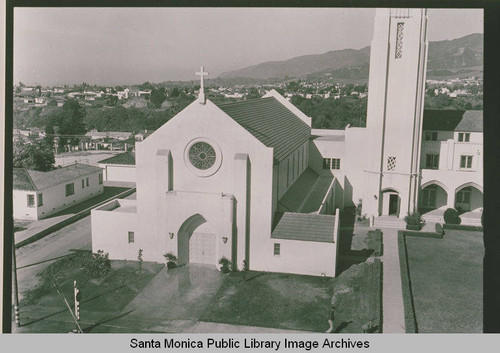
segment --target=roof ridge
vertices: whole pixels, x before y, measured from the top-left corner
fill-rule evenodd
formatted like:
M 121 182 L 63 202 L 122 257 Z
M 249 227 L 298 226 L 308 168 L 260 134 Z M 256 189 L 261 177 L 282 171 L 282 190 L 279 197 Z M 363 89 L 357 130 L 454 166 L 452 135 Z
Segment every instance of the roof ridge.
M 276 99 L 273 97 L 259 97 L 261 98 L 256 98 L 248 99 L 240 101 L 233 102 L 215 103 L 214 104 L 218 106 L 239 105 L 240 104 L 250 103 L 258 101 L 267 100 L 270 98 Z

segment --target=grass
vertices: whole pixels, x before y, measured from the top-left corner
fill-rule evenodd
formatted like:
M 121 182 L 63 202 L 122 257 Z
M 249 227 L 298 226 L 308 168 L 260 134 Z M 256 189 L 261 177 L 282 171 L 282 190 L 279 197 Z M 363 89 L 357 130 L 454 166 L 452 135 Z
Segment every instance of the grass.
M 362 332 L 361 326 L 369 320 L 374 320 L 376 326 L 380 327 L 380 300 L 381 296 L 380 262 L 370 264 L 366 263 L 353 266 L 336 278 L 330 278 L 277 273 L 253 272 L 255 271 L 231 273 L 201 318 L 202 321 L 207 321 L 233 324 L 307 331 L 314 332 L 325 332 L 328 327 L 331 300 L 335 289 L 346 288 L 348 292 L 339 296 L 334 325 L 337 332 Z
M 103 193 L 96 196 L 87 200 L 77 204 L 76 205 L 65 209 L 55 214 L 49 217 L 55 217 L 63 215 L 71 214 L 75 214 L 106 200 L 127 190 L 130 188 L 122 187 L 104 187 Z
M 81 307 L 98 312 L 117 312 L 122 310 L 140 291 L 161 269 L 164 265 L 151 263 L 144 263 L 144 269 L 142 273 L 137 273 L 137 263 L 125 261 L 112 261 L 112 266 L 108 273 L 100 278 L 91 277 L 84 271 L 85 259 L 88 254 L 84 252 L 79 252 L 74 256 L 60 259 L 45 269 L 38 275 L 40 280 L 37 287 L 26 292 L 21 303 L 24 306 L 32 305 L 53 306 L 64 306 L 64 302 L 58 294 L 53 285 L 51 279 L 53 279 L 60 288 L 66 298 L 71 302 L 73 301 L 73 281 L 77 280 L 77 285 L 83 295 Z
M 406 241 L 409 275 L 418 331 L 422 333 L 477 333 L 482 332 L 482 304 L 483 300 L 482 265 L 484 250 L 482 233 L 447 229 L 442 239 L 437 239 L 406 237 Z

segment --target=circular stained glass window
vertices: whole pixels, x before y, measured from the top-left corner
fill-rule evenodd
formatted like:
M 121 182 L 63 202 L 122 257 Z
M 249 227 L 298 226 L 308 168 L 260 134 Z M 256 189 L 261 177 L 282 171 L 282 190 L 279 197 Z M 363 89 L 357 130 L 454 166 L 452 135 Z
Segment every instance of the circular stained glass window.
M 192 165 L 198 169 L 202 170 L 206 170 L 210 168 L 215 164 L 216 158 L 216 153 L 213 147 L 209 144 L 205 142 L 196 142 L 190 147 L 189 152 L 189 159 Z

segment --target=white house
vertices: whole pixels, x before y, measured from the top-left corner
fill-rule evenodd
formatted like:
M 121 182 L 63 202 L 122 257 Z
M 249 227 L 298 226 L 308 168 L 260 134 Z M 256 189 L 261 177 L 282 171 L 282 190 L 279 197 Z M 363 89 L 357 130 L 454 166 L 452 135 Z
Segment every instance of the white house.
M 124 152 L 103 160 L 99 161 L 99 167 L 103 169 L 103 176 L 105 181 L 132 182 L 136 182 L 135 154 L 132 152 Z
M 202 263 L 215 265 L 225 256 L 239 269 L 246 267 L 252 270 L 335 276 L 336 270 L 339 217 L 336 209 L 362 202 L 362 211 L 374 221 L 400 227 L 404 217 L 422 206 L 439 209 L 444 195 L 428 191 L 441 186 L 448 194 L 445 204 L 472 210 L 466 219 L 476 219 L 481 210 L 478 191 L 482 196 L 482 121 L 480 112 L 460 112 L 455 125 L 449 125 L 446 113 L 423 113 L 427 51 L 427 12 L 423 9 L 378 9 L 376 15 L 374 35 L 371 47 L 367 127 L 338 130 L 311 130 L 311 119 L 275 91 L 271 91 L 262 98 L 218 105 L 204 98 L 203 69 L 196 74 L 202 75 L 199 98 L 136 146 L 137 200 L 116 200 L 92 211 L 92 251 L 101 249 L 109 252 L 110 258 L 135 260 L 141 248 L 145 260 L 162 262 L 164 253 L 174 253 L 181 263 Z M 439 151 L 439 157 L 428 157 L 430 149 Z M 426 121 L 442 119 L 434 126 Z
M 103 192 L 103 184 L 102 169 L 97 167 L 83 164 L 74 164 L 66 167 L 46 172 L 35 171 L 22 168 L 14 168 L 13 178 L 14 183 L 13 190 L 13 198 L 14 218 L 36 220 L 45 218 L 64 209 L 75 205 L 82 201 L 98 195 Z

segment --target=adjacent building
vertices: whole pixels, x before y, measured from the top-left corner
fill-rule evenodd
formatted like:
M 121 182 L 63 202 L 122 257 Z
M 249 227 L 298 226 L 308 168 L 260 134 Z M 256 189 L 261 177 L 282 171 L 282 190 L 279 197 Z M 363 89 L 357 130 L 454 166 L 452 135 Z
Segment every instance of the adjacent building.
M 13 179 L 14 179 L 13 194 L 14 218 L 34 220 L 42 219 L 69 207 L 73 206 L 84 200 L 97 196 L 103 192 L 103 180 L 102 169 L 97 167 L 81 164 L 75 164 L 51 171 L 45 172 L 30 170 L 23 168 L 14 168 Z

